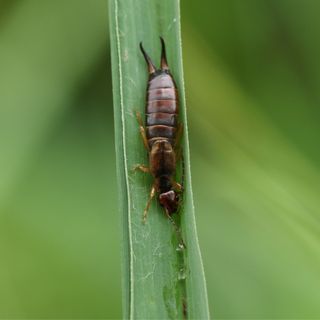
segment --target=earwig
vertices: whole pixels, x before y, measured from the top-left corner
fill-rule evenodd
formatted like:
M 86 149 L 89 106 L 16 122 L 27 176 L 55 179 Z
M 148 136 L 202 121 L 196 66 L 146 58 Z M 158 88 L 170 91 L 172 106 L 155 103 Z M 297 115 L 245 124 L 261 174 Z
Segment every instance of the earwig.
M 179 196 L 182 191 L 182 185 L 175 181 L 176 169 L 176 164 L 181 155 L 179 142 L 182 134 L 182 125 L 178 122 L 179 108 L 179 103 L 177 87 L 168 67 L 164 40 L 160 36 L 162 50 L 161 55 L 160 69 L 157 69 L 149 56 L 144 49 L 141 42 L 140 47 L 148 67 L 149 78 L 147 88 L 145 116 L 145 128 L 141 116 L 138 112 L 137 116 L 140 127 L 140 132 L 145 146 L 149 155 L 149 166 L 138 165 L 134 168 L 153 175 L 154 180 L 146 207 L 143 214 L 143 221 L 146 221 L 148 211 L 153 199 L 157 193 L 159 203 L 164 209 L 166 215 L 173 224 L 177 232 L 180 233 L 171 216 L 179 210 Z

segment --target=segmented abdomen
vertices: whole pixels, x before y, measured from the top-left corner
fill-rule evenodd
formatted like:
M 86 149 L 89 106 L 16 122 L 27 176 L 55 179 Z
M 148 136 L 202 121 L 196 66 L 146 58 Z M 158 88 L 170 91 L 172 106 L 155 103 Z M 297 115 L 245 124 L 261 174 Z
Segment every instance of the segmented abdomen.
M 163 71 L 150 80 L 148 84 L 147 94 L 146 117 L 146 127 L 148 143 L 151 147 L 154 142 L 159 139 L 166 139 L 173 145 L 174 143 L 176 131 L 178 115 L 178 96 L 176 87 L 173 79 L 171 75 Z

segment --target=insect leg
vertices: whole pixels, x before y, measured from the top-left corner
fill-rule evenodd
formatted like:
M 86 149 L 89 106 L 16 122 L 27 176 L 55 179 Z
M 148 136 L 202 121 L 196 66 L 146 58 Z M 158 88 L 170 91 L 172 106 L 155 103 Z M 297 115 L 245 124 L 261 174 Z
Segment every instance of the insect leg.
M 181 177 L 181 186 L 182 190 L 184 189 L 184 185 L 185 173 L 185 164 L 183 155 L 181 152 L 181 168 L 182 172 Z
M 143 217 L 143 223 L 147 222 L 146 221 L 147 215 L 153 198 L 154 198 L 156 190 L 155 185 L 156 184 L 153 184 L 151 189 L 148 201 L 146 206 L 144 210 Z
M 145 173 L 150 173 L 150 168 L 144 165 L 138 164 L 136 165 L 131 169 L 134 171 L 140 170 L 141 171 Z
M 174 189 L 178 192 L 182 192 L 183 190 L 183 188 L 181 184 L 175 181 L 172 181 L 172 185 Z
M 181 140 L 183 132 L 183 127 L 182 123 L 179 123 L 176 135 L 174 146 L 174 148 L 176 156 L 176 161 L 179 161 L 182 157 L 182 153 Z
M 182 149 L 180 146 L 179 149 L 178 147 L 176 151 L 175 149 L 175 152 L 176 162 L 180 161 L 182 158 Z
M 139 124 L 139 128 L 140 132 L 144 145 L 147 150 L 147 151 L 151 151 L 150 150 L 147 138 L 146 133 L 141 116 L 141 115 L 137 110 L 136 114 L 137 120 Z
M 183 124 L 181 123 L 179 123 L 176 135 L 174 146 L 175 150 L 177 150 L 180 144 L 183 132 Z
M 179 183 L 175 182 L 177 181 L 172 181 L 172 185 L 176 190 L 176 191 L 180 193 L 179 200 L 179 206 L 180 208 L 183 201 L 184 192 L 185 167 L 184 158 L 180 148 L 179 151 L 181 152 L 179 153 L 181 158 L 181 182 Z

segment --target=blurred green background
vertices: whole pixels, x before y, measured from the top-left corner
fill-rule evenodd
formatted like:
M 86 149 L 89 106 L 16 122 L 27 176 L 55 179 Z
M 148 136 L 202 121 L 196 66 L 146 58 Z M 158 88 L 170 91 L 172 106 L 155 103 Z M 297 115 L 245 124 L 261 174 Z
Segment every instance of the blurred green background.
M 320 179 L 320 110 L 320 43 L 318 38 L 320 2 L 316 0 L 205 0 L 201 2 L 182 1 L 182 33 L 191 151 L 193 181 L 198 229 L 206 274 L 211 312 L 216 319 L 320 318 Z M 107 4 L 106 0 L 1 0 L 0 5 L 0 147 L 0 319 L 47 319 L 121 318 L 120 228 L 118 218 L 115 166 Z

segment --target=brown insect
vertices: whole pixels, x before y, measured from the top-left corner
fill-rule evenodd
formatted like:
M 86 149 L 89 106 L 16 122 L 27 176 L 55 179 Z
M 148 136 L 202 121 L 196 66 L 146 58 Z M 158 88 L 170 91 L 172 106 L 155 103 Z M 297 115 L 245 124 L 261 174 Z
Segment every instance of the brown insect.
M 168 67 L 164 40 L 160 37 L 162 46 L 161 59 L 161 67 L 157 70 L 151 59 L 145 51 L 141 42 L 140 47 L 148 66 L 149 77 L 147 89 L 145 120 L 146 128 L 144 127 L 141 116 L 138 112 L 137 116 L 140 127 L 140 132 L 145 146 L 149 155 L 149 166 L 138 165 L 134 168 L 153 175 L 154 180 L 146 207 L 143 214 L 143 221 L 145 222 L 152 199 L 158 194 L 158 200 L 160 204 L 164 209 L 167 216 L 173 222 L 171 215 L 177 211 L 179 207 L 179 196 L 182 191 L 182 186 L 175 181 L 176 169 L 176 164 L 181 156 L 181 151 L 179 144 L 182 134 L 183 126 L 178 121 L 179 104 L 177 87 Z

